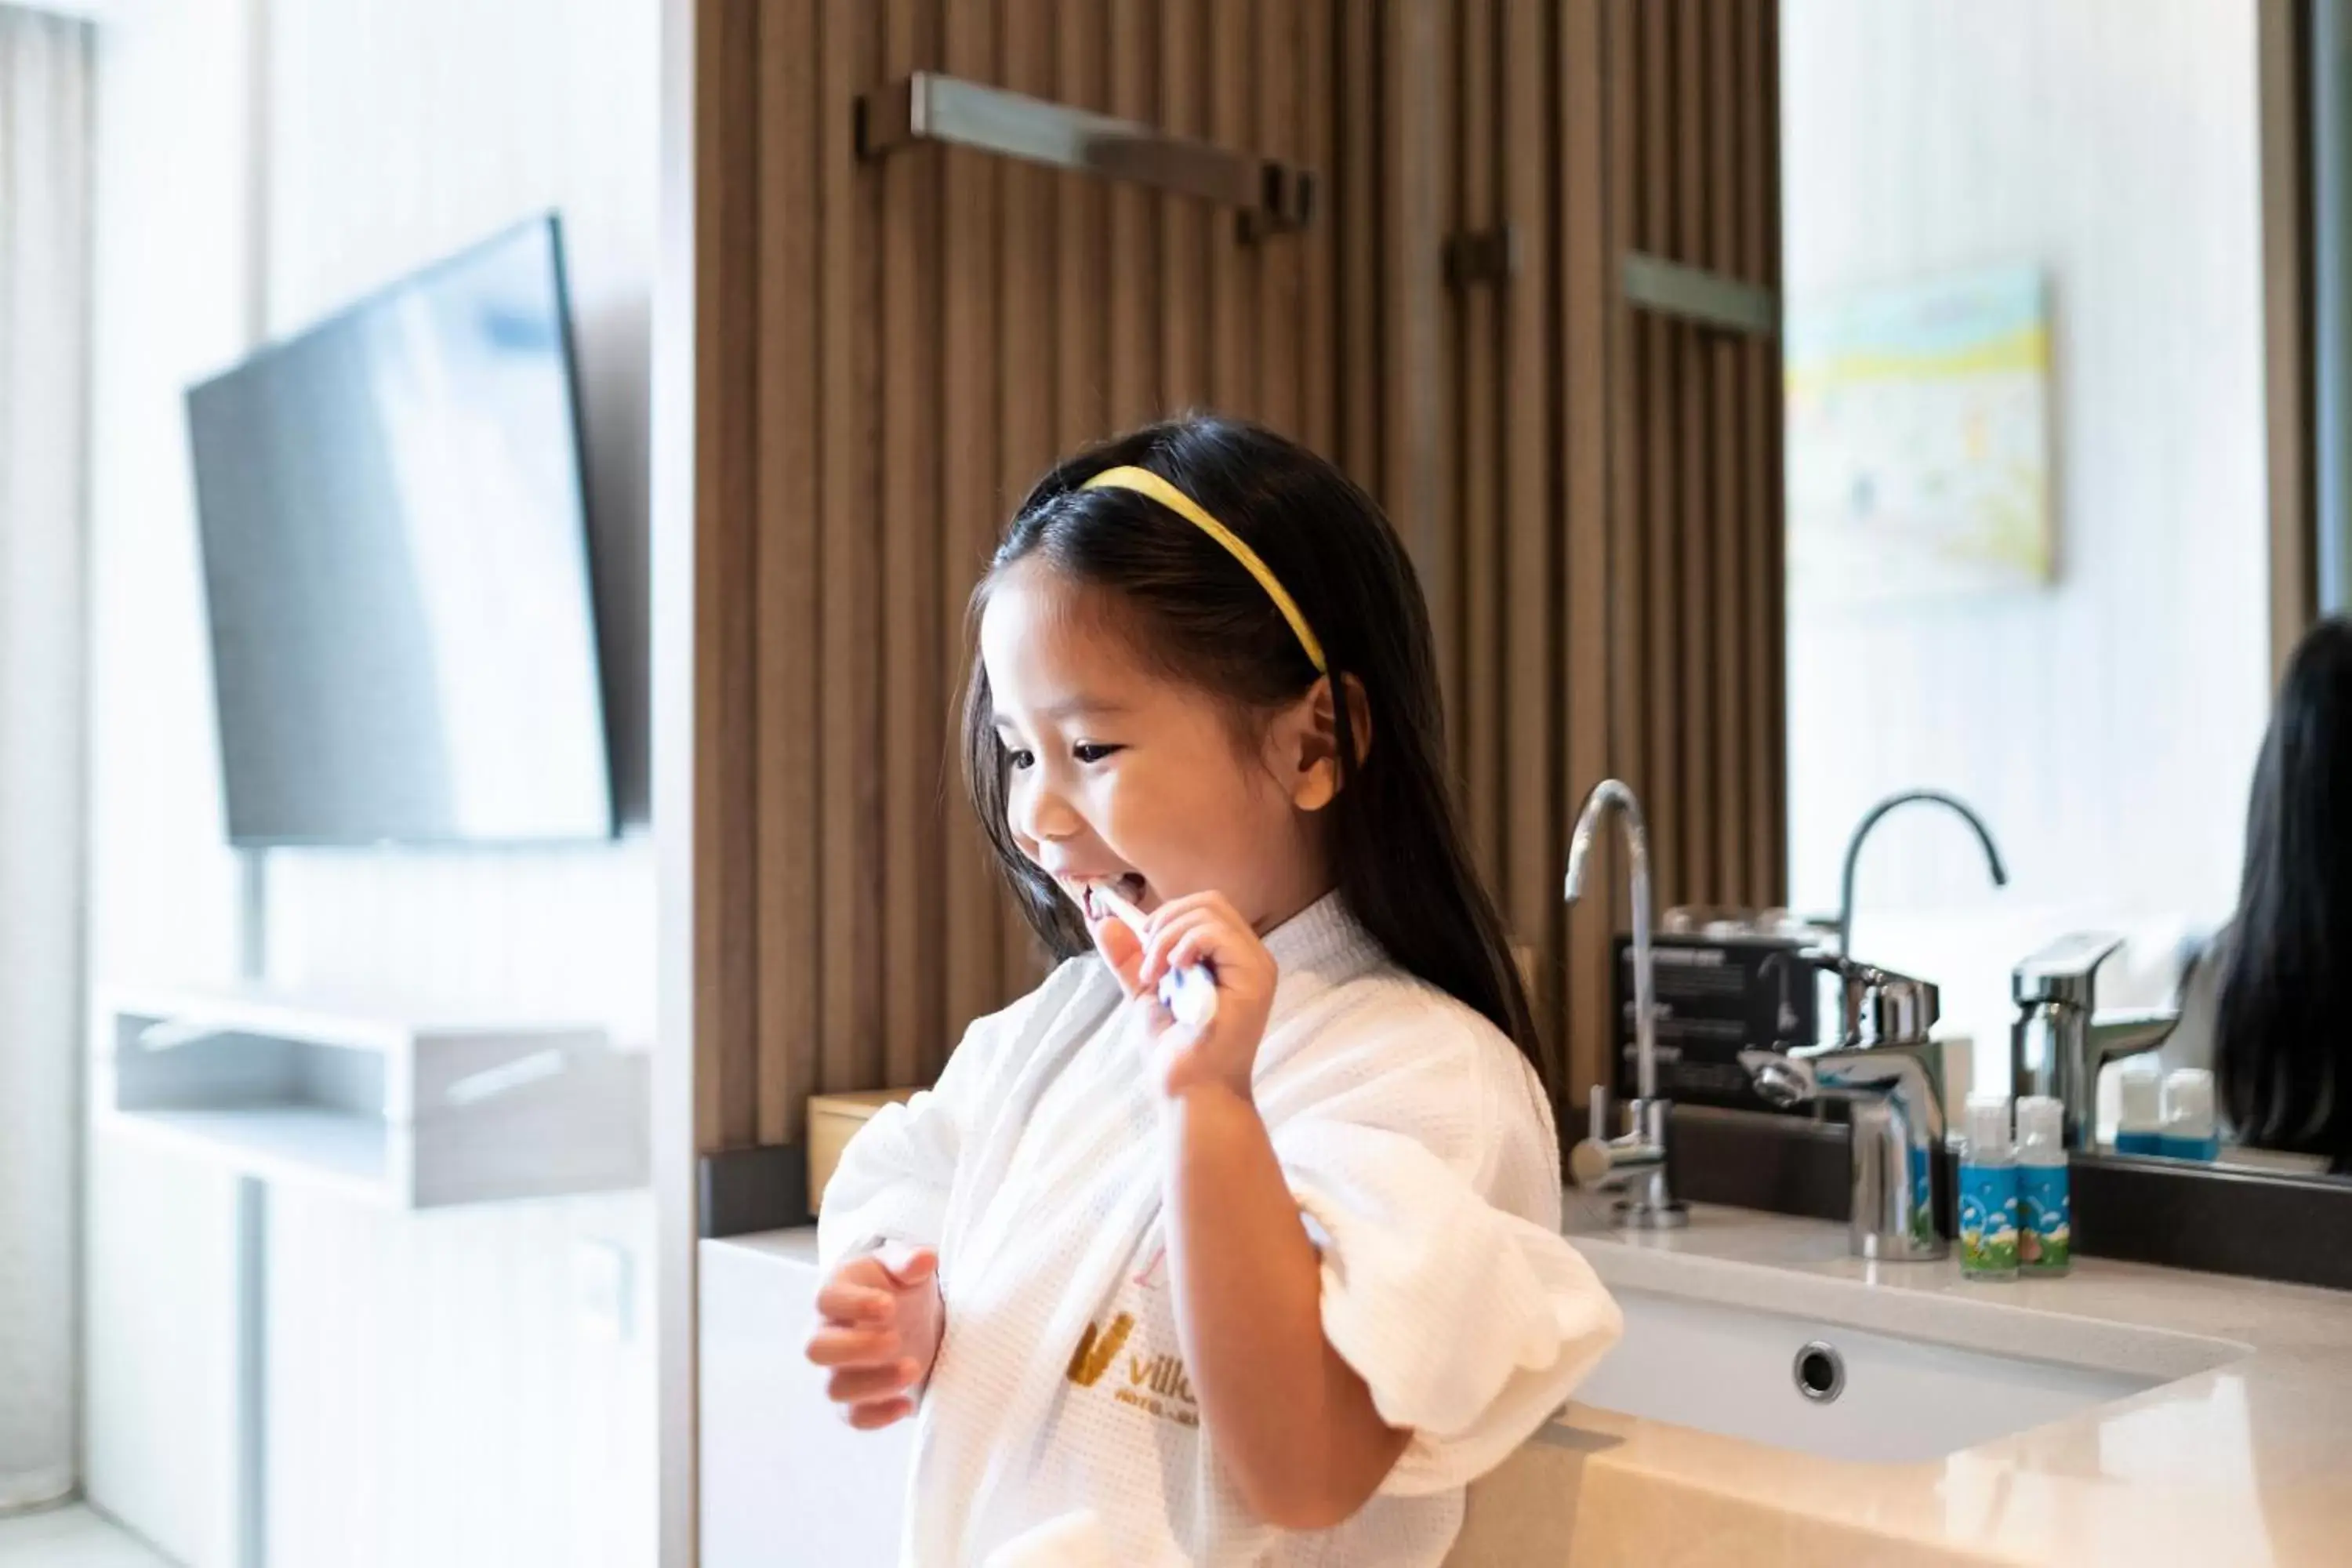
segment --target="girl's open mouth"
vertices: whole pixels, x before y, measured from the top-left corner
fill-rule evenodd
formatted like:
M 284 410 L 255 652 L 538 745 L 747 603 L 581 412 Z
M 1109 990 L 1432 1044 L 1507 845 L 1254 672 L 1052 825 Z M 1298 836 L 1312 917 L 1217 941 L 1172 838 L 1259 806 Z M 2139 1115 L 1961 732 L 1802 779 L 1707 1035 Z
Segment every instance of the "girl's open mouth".
M 1140 909 L 1149 885 L 1140 874 L 1129 872 L 1116 878 L 1072 881 L 1066 884 L 1078 902 L 1085 918 L 1093 924 L 1116 917 L 1109 901 L 1097 895 L 1106 889 L 1132 907 Z

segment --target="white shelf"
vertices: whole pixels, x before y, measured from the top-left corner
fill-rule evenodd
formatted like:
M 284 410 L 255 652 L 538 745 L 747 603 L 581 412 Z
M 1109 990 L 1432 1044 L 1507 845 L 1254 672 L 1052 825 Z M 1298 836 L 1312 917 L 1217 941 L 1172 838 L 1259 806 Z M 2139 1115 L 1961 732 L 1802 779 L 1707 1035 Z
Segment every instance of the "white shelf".
M 387 1124 L 380 1118 L 289 1105 L 192 1110 L 108 1111 L 108 1122 L 134 1136 L 215 1159 L 240 1172 L 269 1180 L 341 1188 L 356 1197 L 379 1203 L 390 1195 Z
M 612 1048 L 602 1027 L 584 1023 L 404 1013 L 394 1007 L 247 988 L 215 991 L 121 991 L 108 998 L 96 1017 L 93 1082 L 100 1121 L 127 1134 L 178 1147 L 260 1179 L 323 1188 L 372 1203 L 407 1208 L 639 1187 L 647 1182 L 646 1058 Z

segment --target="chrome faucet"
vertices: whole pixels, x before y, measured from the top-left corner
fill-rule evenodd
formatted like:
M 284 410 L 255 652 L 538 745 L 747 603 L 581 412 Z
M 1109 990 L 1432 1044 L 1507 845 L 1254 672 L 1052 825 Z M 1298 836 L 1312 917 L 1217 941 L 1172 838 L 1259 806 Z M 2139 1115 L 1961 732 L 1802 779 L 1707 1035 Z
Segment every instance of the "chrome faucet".
M 2124 944 L 2122 938 L 2104 933 L 2080 933 L 2065 937 L 2024 959 L 2012 973 L 2012 995 L 2020 1009 L 2011 1036 L 2011 1085 L 2013 1094 L 2057 1098 L 2063 1108 L 2064 1142 L 2069 1149 L 2090 1150 L 2096 1147 L 2096 1096 L 2100 1072 L 2107 1063 L 2154 1049 L 2168 1038 L 2179 1020 L 2177 1011 L 2165 1009 L 2096 1015 L 2095 977 L 2099 966 Z
M 1572 903 L 1581 898 L 1586 864 L 1600 819 L 1613 808 L 1622 822 L 1628 850 L 1633 910 L 1632 948 L 1637 1095 L 1624 1109 L 1624 1131 L 1612 1137 L 1609 1126 L 1610 1094 L 1605 1085 L 1593 1087 L 1590 1106 L 1590 1135 L 1571 1151 L 1570 1170 L 1579 1187 L 1622 1192 L 1612 1211 L 1616 1225 L 1633 1229 L 1674 1229 L 1687 1224 L 1687 1206 L 1672 1197 L 1667 1156 L 1668 1103 L 1657 1090 L 1652 890 L 1645 822 L 1638 799 L 1626 784 L 1612 778 L 1592 789 L 1572 832 L 1565 878 L 1565 899 Z
M 1838 952 L 1851 956 L 1853 950 L 1851 938 L 1854 902 L 1854 883 L 1859 856 L 1865 839 L 1883 817 L 1897 807 L 1915 802 L 1943 805 L 1959 816 L 1974 831 L 1986 854 L 1992 880 L 1997 887 L 2006 887 L 2008 880 L 2002 860 L 1987 826 L 1973 810 L 1957 797 L 1937 790 L 1920 789 L 1899 793 L 1881 800 L 1865 813 L 1851 835 L 1843 864 L 1837 931 Z
M 1927 1038 L 1939 1013 L 1939 994 L 1933 984 L 1835 956 L 1811 955 L 1808 961 L 1838 982 L 1840 1030 L 1835 1041 L 1780 1050 L 1746 1049 L 1738 1057 L 1760 1095 L 1784 1107 L 1832 1099 L 1851 1107 L 1850 1247 L 1855 1256 L 1880 1261 L 1928 1261 L 1947 1257 L 1949 1243 L 1936 1221 L 1948 1179 L 1942 1160 L 1945 1129 L 1937 1047 Z

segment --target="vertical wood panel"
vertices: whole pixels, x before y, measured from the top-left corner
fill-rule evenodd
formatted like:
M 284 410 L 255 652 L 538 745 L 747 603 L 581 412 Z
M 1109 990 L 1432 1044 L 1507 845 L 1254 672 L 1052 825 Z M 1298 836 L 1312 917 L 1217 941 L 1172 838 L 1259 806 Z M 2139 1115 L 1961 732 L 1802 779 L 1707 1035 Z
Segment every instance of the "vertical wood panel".
M 1746 428 L 1740 414 L 1748 344 L 1736 340 L 1709 344 L 1710 402 L 1708 462 L 1712 481 L 1708 556 L 1713 574 L 1708 617 L 1715 629 L 1715 667 L 1709 677 L 1717 723 L 1711 750 L 1717 787 L 1712 878 L 1719 900 L 1737 903 L 1760 902 L 1764 893 L 1752 882 L 1747 841 L 1749 801 L 1763 784 L 1752 775 L 1746 734 L 1759 716 L 1745 700 L 1743 664 L 1751 660 L 1755 628 L 1744 613 L 1748 571 L 1744 515 Z M 1711 106 L 1707 144 L 1708 184 L 1706 252 L 1708 266 L 1734 275 L 1748 276 L 1740 241 L 1741 197 L 1738 143 L 1743 121 L 1736 55 L 1747 6 L 1711 18 L 1706 32 L 1705 92 Z
M 995 395 L 1000 411 L 1000 458 L 995 483 L 990 488 L 992 529 L 1052 461 L 1055 440 L 1052 403 L 1057 282 L 1052 246 L 1058 174 L 1013 161 L 1002 173 L 999 374 Z M 1049 100 L 1054 94 L 1054 14 L 1052 0 L 1002 0 L 1002 82 L 1013 91 Z M 1000 995 L 1024 991 L 1033 938 L 1024 921 L 1008 909 L 999 925 L 1001 946 L 996 982 Z
M 1299 325 L 1300 437 L 1318 453 L 1339 461 L 1337 321 L 1341 298 L 1334 261 L 1339 224 L 1333 203 L 1336 185 L 1333 147 L 1339 112 L 1334 76 L 1340 64 L 1335 9 L 1343 0 L 1297 0 L 1299 33 L 1297 116 L 1297 155 L 1318 179 L 1316 220 L 1297 242 L 1300 253 L 1298 318 Z
M 1552 115 L 1551 7 L 1543 0 L 1504 0 L 1498 34 L 1502 82 L 1499 148 L 1503 170 L 1502 216 L 1522 235 L 1521 268 L 1503 298 L 1506 366 L 1503 504 L 1499 520 L 1507 570 L 1504 731 L 1496 739 L 1506 764 L 1499 894 L 1514 933 L 1539 955 L 1536 1004 L 1549 1040 L 1562 1039 L 1559 889 L 1561 729 L 1569 710 L 1557 657 L 1560 595 L 1557 546 L 1563 532 L 1561 463 L 1554 410 L 1561 357 L 1553 333 L 1559 278 L 1554 266 L 1553 171 L 1566 153 Z
M 1056 177 L 1058 254 L 1055 277 L 1056 366 L 1054 389 L 1055 435 L 1053 458 L 1108 432 L 1106 342 L 1109 300 L 1105 183 L 1088 175 L 1063 174 Z M 1109 110 L 1103 0 L 1061 0 L 1055 25 L 1056 101 L 1098 111 Z M 1008 507 L 1028 482 L 1016 477 L 1008 490 Z
M 1383 414 L 1380 283 L 1382 251 L 1380 100 L 1380 30 L 1372 6 L 1335 0 L 1339 31 L 1333 219 L 1339 238 L 1339 332 L 1335 353 L 1339 409 L 1339 460 L 1369 493 L 1386 497 L 1381 447 L 1381 425 Z
M 2283 678 L 2294 650 L 2317 614 L 2314 361 L 2311 328 L 2315 315 L 2310 177 L 2311 10 L 2282 0 L 2264 0 L 2256 15 L 2257 88 L 2264 346 L 2265 468 L 2269 495 L 2271 669 L 2273 681 Z
M 725 626 L 747 599 L 735 587 L 755 571 L 754 677 L 755 812 L 750 820 L 714 822 L 696 805 L 696 834 L 751 829 L 755 854 L 720 837 L 698 862 L 696 892 L 748 867 L 758 879 L 751 920 L 731 911 L 737 940 L 755 942 L 756 969 L 746 978 L 757 1007 L 757 1058 L 723 1097 L 755 1108 L 755 1124 L 702 1147 L 778 1142 L 797 1135 L 801 1099 L 810 1088 L 794 1061 L 816 1037 L 816 901 L 806 893 L 816 876 L 816 750 L 790 739 L 816 732 L 816 2 L 761 6 L 756 40 L 714 40 L 757 73 L 757 122 L 748 160 L 757 189 L 757 242 L 740 257 L 740 267 L 757 262 L 757 293 L 735 303 L 758 329 L 740 332 L 698 311 L 698 365 L 727 359 L 749 344 L 758 357 L 753 395 L 696 395 L 696 431 L 719 421 L 743 421 L 743 469 L 757 489 L 720 500 L 725 518 L 702 524 L 696 567 L 718 524 L 757 532 L 749 560 L 728 560 L 696 590 L 699 628 Z M 696 660 L 696 680 L 709 679 L 710 663 L 730 663 L 720 641 Z M 698 711 L 698 736 L 724 733 L 724 720 L 707 725 Z M 698 461 L 702 485 L 714 477 L 710 462 Z M 777 442 L 774 462 L 762 459 L 762 442 Z
M 1644 170 L 1638 142 L 1643 126 L 1639 71 L 1642 49 L 1636 0 L 1607 0 L 1603 52 L 1603 96 L 1608 107 L 1606 247 L 1600 258 L 1611 348 L 1608 425 L 1612 505 L 1610 520 L 1610 770 L 1649 797 L 1656 794 L 1650 766 L 1650 695 L 1663 676 L 1648 663 L 1644 513 L 1649 466 L 1642 434 L 1646 405 L 1646 336 L 1621 302 L 1618 273 L 1627 236 L 1641 243 L 1645 205 L 1636 192 Z M 1613 837 L 1603 868 L 1610 874 L 1609 931 L 1624 930 L 1630 915 L 1622 854 Z M 1595 1046 L 1601 1082 L 1610 1082 L 1615 1069 L 1610 1048 L 1617 1029 L 1613 1012 Z M 1576 788 L 1586 791 L 1599 780 L 1580 778 Z
M 880 1032 L 879 769 L 878 549 L 871 515 L 879 486 L 875 413 L 878 353 L 876 332 L 878 184 L 862 176 L 853 141 L 855 97 L 876 79 L 878 13 L 860 0 L 826 0 L 821 26 L 818 121 L 822 397 L 820 405 L 820 646 L 823 667 L 820 724 L 820 1088 L 848 1084 L 871 1076 L 867 1058 Z
M 1428 602 L 1449 735 L 1458 735 L 1460 723 L 1460 569 L 1445 422 L 1454 369 L 1449 333 L 1441 330 L 1445 297 L 1440 268 L 1440 241 L 1452 219 L 1454 180 L 1444 142 L 1453 124 L 1450 86 L 1453 37 L 1448 16 L 1434 0 L 1399 0 L 1380 11 L 1381 216 L 1381 269 L 1379 331 L 1383 341 L 1381 500 L 1411 551 Z
M 1162 411 L 1171 415 L 1211 405 L 1208 281 L 1209 229 L 1215 215 L 1202 204 L 1183 196 L 1159 197 L 1162 244 Z M 1161 123 L 1173 134 L 1198 138 L 1208 130 L 1203 43 L 1205 0 L 1161 0 L 1160 42 Z
M 1768 456 L 1767 471 L 1759 493 L 1767 512 L 1759 526 L 1764 566 L 1757 575 L 1764 595 L 1756 609 L 1758 654 L 1770 670 L 1762 712 L 1769 714 L 1766 764 L 1757 776 L 1769 783 L 1771 796 L 1763 873 L 1764 897 L 1777 903 L 1787 899 L 1787 761 L 1785 436 L 1783 372 L 1778 342 L 1757 345 L 1756 356 L 1763 362 L 1754 415 L 1761 427 Z M 1750 19 L 1762 60 L 1750 98 L 1759 108 L 1748 139 L 1762 164 L 1754 184 L 1765 237 L 1759 278 L 1777 293 L 1782 289 L 1781 180 L 1779 144 L 1780 120 L 1780 7 L 1777 0 L 1759 0 Z
M 1720 479 L 1711 444 L 1711 381 L 1717 343 L 1708 333 L 1679 326 L 1671 331 L 1677 393 L 1674 435 L 1680 456 L 1677 506 L 1668 524 L 1680 593 L 1674 640 L 1679 658 L 1680 762 L 1684 793 L 1669 802 L 1679 820 L 1681 858 L 1675 897 L 1715 902 L 1716 777 L 1711 544 L 1714 492 Z M 1706 34 L 1722 26 L 1731 13 L 1683 1 L 1675 7 L 1670 94 L 1673 101 L 1675 201 L 1669 256 L 1706 265 L 1710 108 L 1705 78 Z
M 1244 259 L 1256 274 L 1256 306 L 1253 327 L 1257 351 L 1256 415 L 1270 426 L 1294 438 L 1302 436 L 1301 343 L 1305 241 L 1296 234 L 1261 239 Z M 1301 0 L 1254 0 L 1251 9 L 1258 33 L 1251 61 L 1254 77 L 1253 131 L 1236 144 L 1266 158 L 1297 163 L 1300 150 L 1298 121 L 1303 105 L 1298 57 Z
M 956 258 L 945 270 L 943 303 L 944 354 L 942 507 L 944 529 L 941 620 L 954 642 L 959 693 L 969 667 L 971 638 L 964 629 L 965 603 L 996 537 L 996 271 L 997 187 L 1003 163 L 982 153 L 944 150 L 944 256 Z M 996 997 L 1001 902 L 984 844 L 955 786 L 949 769 L 943 878 L 947 908 L 945 1006 L 953 1030 L 991 1009 Z M 941 0 L 947 72 L 983 81 L 996 81 L 996 0 Z
M 1631 603 L 1623 580 L 1632 569 L 1621 539 L 1632 494 L 1628 465 L 1612 460 L 1612 408 L 1624 407 L 1622 311 L 1615 307 L 1610 279 L 1610 232 L 1622 234 L 1625 192 L 1613 160 L 1623 153 L 1611 108 L 1628 104 L 1630 93 L 1609 94 L 1603 56 L 1622 6 L 1597 0 L 1567 0 L 1560 13 L 1559 57 L 1562 157 L 1557 173 L 1564 338 L 1560 449 L 1566 461 L 1565 619 L 1566 778 L 1554 804 L 1562 840 L 1586 790 L 1623 763 L 1613 740 L 1612 705 L 1622 689 L 1611 673 L 1622 652 L 1612 644 L 1611 605 Z M 1580 1103 L 1608 1073 L 1606 1043 L 1613 1027 L 1610 971 L 1611 903 L 1588 896 L 1568 911 L 1570 1009 L 1566 1025 L 1567 1094 Z M 1614 854 L 1597 868 L 1613 872 Z
M 1676 628 L 1680 601 L 1675 533 L 1680 502 L 1677 466 L 1675 373 L 1679 329 L 1653 317 L 1636 322 L 1638 408 L 1627 411 L 1644 457 L 1646 491 L 1642 505 L 1647 704 L 1640 718 L 1647 729 L 1643 798 L 1654 804 L 1649 822 L 1659 908 L 1684 898 L 1680 800 L 1683 788 L 1681 710 L 1685 688 Z M 1672 101 L 1675 12 L 1667 6 L 1644 5 L 1635 8 L 1640 72 L 1640 172 L 1635 210 L 1636 245 L 1654 253 L 1672 254 L 1675 237 L 1675 120 Z
M 1466 784 L 1467 586 L 1461 486 L 1464 448 L 1458 419 L 1465 372 L 1461 298 L 1446 287 L 1442 272 L 1442 236 L 1462 229 L 1462 0 L 1432 0 L 1426 8 L 1437 14 L 1426 23 L 1438 46 L 1418 62 L 1431 100 L 1431 123 L 1436 134 L 1422 165 L 1426 185 L 1424 221 L 1439 225 L 1433 234 L 1416 235 L 1414 248 L 1427 271 L 1400 280 L 1399 308 L 1432 321 L 1426 374 L 1433 395 L 1423 410 L 1426 510 L 1422 520 L 1426 558 L 1434 568 L 1429 580 L 1437 658 L 1456 790 Z
M 887 162 L 871 175 L 882 184 L 882 482 L 878 515 L 883 551 L 882 657 L 884 663 L 883 789 L 884 956 L 937 952 L 943 928 L 935 894 L 940 853 L 945 691 L 941 672 L 939 364 L 940 153 L 928 149 Z M 888 1083 L 912 1083 L 935 1071 L 946 1049 L 941 968 L 934 963 L 891 964 L 883 992 L 882 1075 Z M 937 7 L 929 0 L 887 0 L 884 56 L 886 80 L 938 63 Z
M 1455 710 L 1456 738 L 1474 853 L 1489 886 L 1496 886 L 1501 849 L 1501 686 L 1499 459 L 1497 285 L 1485 284 L 1454 290 L 1462 381 L 1454 413 L 1459 463 L 1456 514 L 1463 562 L 1461 699 Z M 1458 0 L 1458 89 L 1455 94 L 1456 232 L 1490 233 L 1498 222 L 1496 186 L 1496 23 L 1494 0 Z
M 1160 405 L 1159 311 L 1160 300 L 1160 203 L 1139 186 L 1120 184 L 1108 195 L 1110 323 L 1108 346 L 1111 426 L 1124 430 L 1148 421 Z M 1153 64 L 1157 52 L 1157 12 L 1150 0 L 1111 0 L 1109 10 L 1109 72 L 1113 114 L 1149 124 L 1160 121 L 1160 96 Z
M 1780 655 L 1770 609 L 1786 589 L 1770 541 L 1783 505 L 1770 456 L 1774 435 L 1782 423 L 1785 398 L 1776 351 L 1769 344 L 1750 342 L 1740 349 L 1742 530 L 1748 567 L 1742 612 L 1748 625 L 1742 691 L 1753 721 L 1746 733 L 1742 763 L 1757 787 L 1749 801 L 1748 875 L 1756 900 L 1778 901 L 1782 873 L 1774 848 L 1782 837 L 1785 775 L 1779 772 L 1772 735 L 1785 721 L 1785 704 L 1773 678 Z M 1739 207 L 1741 271 L 1758 280 L 1773 276 L 1770 168 L 1777 165 L 1778 121 L 1771 114 L 1767 31 L 1772 25 L 1771 7 L 1760 5 L 1743 12 L 1736 39 L 1742 120 Z
M 1205 237 L 1212 319 L 1210 397 L 1220 413 L 1255 417 L 1260 407 L 1256 338 L 1257 298 L 1236 237 L 1234 214 L 1221 209 L 1210 215 Z M 1258 42 L 1250 22 L 1254 0 L 1210 0 L 1210 28 L 1205 43 L 1209 141 L 1229 149 L 1245 149 L 1252 145 L 1255 118 L 1252 86 L 1261 64 L 1254 58 Z

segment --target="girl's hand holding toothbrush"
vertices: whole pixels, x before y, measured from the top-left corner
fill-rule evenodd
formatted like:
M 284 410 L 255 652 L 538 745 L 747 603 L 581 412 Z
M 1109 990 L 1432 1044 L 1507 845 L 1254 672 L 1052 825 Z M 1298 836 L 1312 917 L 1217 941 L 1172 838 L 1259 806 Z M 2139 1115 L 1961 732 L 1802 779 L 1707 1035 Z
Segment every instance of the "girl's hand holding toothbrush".
M 1154 1060 L 1167 1095 L 1177 1099 L 1203 1085 L 1220 1086 L 1248 1100 L 1255 1057 L 1270 1012 L 1277 974 L 1276 961 L 1249 924 L 1221 894 L 1207 891 L 1171 900 L 1143 919 L 1139 931 L 1123 920 L 1105 921 L 1097 929 L 1097 945 L 1145 1022 Z M 1198 1026 L 1179 1022 L 1156 994 L 1163 976 L 1192 968 L 1205 970 L 1214 984 L 1214 1007 Z

